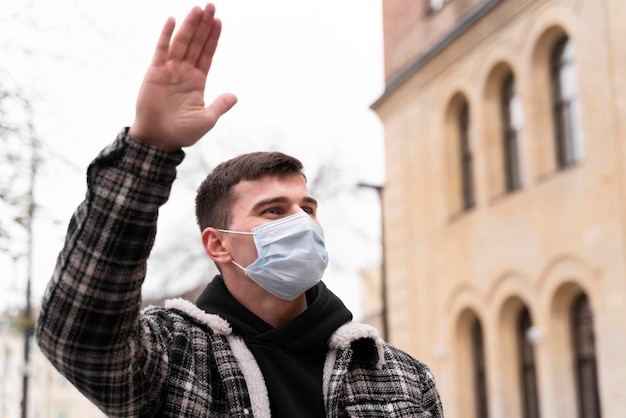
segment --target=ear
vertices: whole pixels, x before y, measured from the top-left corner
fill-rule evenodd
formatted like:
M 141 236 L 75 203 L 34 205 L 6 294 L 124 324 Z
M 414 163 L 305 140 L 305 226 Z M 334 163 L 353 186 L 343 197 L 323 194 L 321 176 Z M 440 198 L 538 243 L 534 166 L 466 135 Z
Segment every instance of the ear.
M 229 263 L 233 260 L 227 248 L 223 244 L 221 238 L 221 234 L 216 228 L 208 227 L 202 233 L 202 244 L 207 255 L 215 262 L 219 264 L 224 264 Z

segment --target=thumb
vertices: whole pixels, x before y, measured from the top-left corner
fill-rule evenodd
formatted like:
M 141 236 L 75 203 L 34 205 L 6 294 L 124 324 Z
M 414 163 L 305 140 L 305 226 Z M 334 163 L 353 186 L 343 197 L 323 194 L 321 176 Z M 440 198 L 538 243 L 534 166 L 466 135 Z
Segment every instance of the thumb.
M 210 120 L 211 120 L 214 125 L 220 117 L 228 111 L 235 105 L 237 101 L 237 97 L 233 94 L 229 93 L 224 93 L 215 99 L 206 109 Z

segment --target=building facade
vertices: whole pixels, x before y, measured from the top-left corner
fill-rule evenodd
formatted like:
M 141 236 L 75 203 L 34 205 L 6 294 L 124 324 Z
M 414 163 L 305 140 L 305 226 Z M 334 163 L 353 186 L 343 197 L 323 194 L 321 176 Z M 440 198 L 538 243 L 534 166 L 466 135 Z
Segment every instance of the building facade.
M 586 417 L 623 417 L 626 410 L 626 116 L 626 8 L 622 0 L 383 0 L 386 91 L 372 106 L 385 127 L 386 181 L 383 196 L 385 216 L 385 257 L 390 341 L 429 364 L 437 379 L 447 417 Z

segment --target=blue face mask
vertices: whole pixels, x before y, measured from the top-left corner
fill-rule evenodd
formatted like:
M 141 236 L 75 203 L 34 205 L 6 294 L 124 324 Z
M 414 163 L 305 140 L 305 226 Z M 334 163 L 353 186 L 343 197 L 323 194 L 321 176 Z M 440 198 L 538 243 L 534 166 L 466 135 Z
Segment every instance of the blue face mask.
M 292 300 L 302 294 L 320 281 L 328 264 L 328 255 L 325 247 L 323 230 L 320 224 L 303 211 L 299 213 L 267 223 L 251 229 L 251 232 L 244 232 L 218 229 L 222 232 L 240 234 L 253 235 L 258 257 L 253 263 L 244 268 L 233 260 L 233 264 L 240 268 L 254 281 L 267 291 L 277 297 L 284 300 Z

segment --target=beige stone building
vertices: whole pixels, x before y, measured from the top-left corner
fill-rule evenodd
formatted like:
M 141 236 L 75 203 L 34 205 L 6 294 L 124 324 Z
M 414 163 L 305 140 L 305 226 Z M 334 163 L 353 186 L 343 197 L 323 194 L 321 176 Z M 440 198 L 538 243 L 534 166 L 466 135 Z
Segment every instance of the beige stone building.
M 372 106 L 384 125 L 386 154 L 385 218 L 385 253 L 390 341 L 428 363 L 436 375 L 447 417 L 548 417 L 626 417 L 626 3 L 622 0 L 383 0 L 386 92 Z

